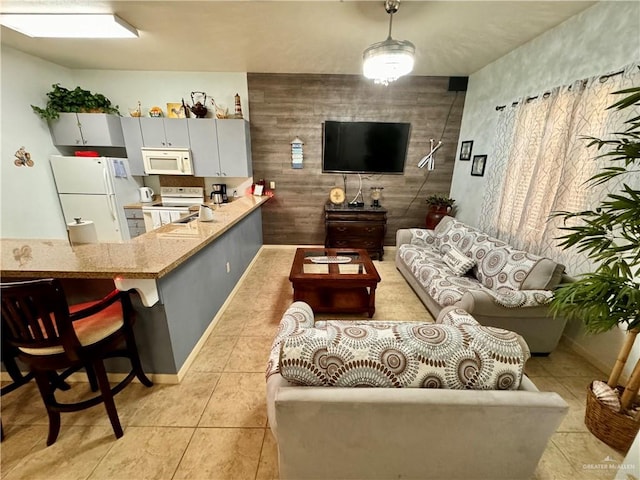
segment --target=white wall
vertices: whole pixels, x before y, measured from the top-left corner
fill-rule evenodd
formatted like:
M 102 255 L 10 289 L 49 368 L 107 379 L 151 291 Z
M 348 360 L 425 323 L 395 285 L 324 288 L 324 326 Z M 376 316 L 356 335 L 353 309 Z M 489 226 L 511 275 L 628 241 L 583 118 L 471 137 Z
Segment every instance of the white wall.
M 614 71 L 630 63 L 640 60 L 640 35 L 637 30 L 640 17 L 640 2 L 600 2 L 489 65 L 470 76 L 461 126 L 460 141 L 474 140 L 472 155 L 488 154 L 487 171 L 491 168 L 491 148 L 493 141 L 496 117 L 495 106 L 508 104 L 519 97 L 534 95 L 556 86 L 568 84 L 575 80 Z M 624 339 L 624 333 L 617 329 L 601 335 L 585 336 L 581 324 L 573 322 L 566 327 L 565 337 L 577 351 L 606 372 L 613 366 L 618 350 Z M 470 175 L 471 162 L 456 161 L 451 191 L 458 207 L 456 216 L 465 223 L 477 225 L 480 218 L 485 177 L 475 177 Z M 636 344 L 625 370 L 625 375 L 629 375 L 631 369 L 640 355 L 640 341 Z
M 44 106 L 47 100 L 46 93 L 50 91 L 54 83 L 70 84 L 72 77 L 70 70 L 2 45 L 1 52 L 1 104 L 0 129 L 2 141 L 0 152 L 1 211 L 0 236 L 7 238 L 66 238 L 66 230 L 49 162 L 49 155 L 59 153 L 53 146 L 47 123 L 31 110 L 30 105 Z M 15 153 L 22 145 L 29 152 L 34 163 L 34 167 L 14 166 Z
M 488 154 L 485 177 L 470 176 L 471 162 L 456 160 L 450 195 L 456 199 L 457 219 L 476 226 L 480 217 L 484 190 L 484 181 L 491 166 L 491 155 L 497 114 L 495 106 L 509 104 L 521 96 L 532 96 L 556 86 L 568 84 L 576 80 L 613 71 L 640 59 L 640 35 L 637 30 L 640 17 L 640 2 L 600 2 L 499 59 L 470 76 L 461 125 L 460 141 L 474 140 L 472 155 Z
M 167 102 L 179 102 L 183 97 L 189 105 L 191 91 L 203 91 L 229 109 L 230 114 L 234 112 L 234 94 L 240 94 L 244 118 L 249 118 L 247 77 L 245 73 L 166 72 L 86 70 L 71 70 L 2 45 L 1 50 L 1 79 L 0 130 L 2 140 L 0 170 L 1 191 L 0 238 L 67 238 L 65 225 L 48 159 L 49 155 L 60 153 L 52 143 L 46 122 L 33 112 L 30 105 L 46 106 L 47 94 L 55 82 L 72 89 L 76 86 L 106 95 L 119 108 L 121 115 L 128 115 L 129 109 L 141 101 L 145 113 L 151 107 L 157 105 L 165 111 Z M 34 167 L 16 167 L 13 163 L 15 152 L 23 145 L 35 162 Z M 209 188 L 218 179 L 206 179 Z M 240 178 L 232 187 L 243 184 Z

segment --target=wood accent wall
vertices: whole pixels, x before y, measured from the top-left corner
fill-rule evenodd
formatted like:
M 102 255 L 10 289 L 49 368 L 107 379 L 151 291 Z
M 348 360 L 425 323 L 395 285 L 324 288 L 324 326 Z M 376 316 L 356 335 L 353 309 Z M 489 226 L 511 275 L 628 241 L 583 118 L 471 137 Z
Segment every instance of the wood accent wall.
M 363 175 L 364 202 L 370 204 L 370 186 L 383 186 L 381 205 L 389 211 L 385 245 L 395 245 L 395 233 L 398 228 L 423 227 L 426 213 L 425 197 L 432 193 L 449 193 L 464 103 L 465 92 L 448 92 L 449 77 L 404 77 L 386 87 L 374 84 L 358 75 L 284 74 L 260 74 L 248 73 L 248 86 L 251 117 L 250 123 L 254 180 L 276 181 L 275 196 L 263 206 L 263 235 L 265 244 L 290 244 L 313 245 L 324 244 L 324 207 L 332 186 L 344 186 L 342 174 L 322 174 L 322 125 L 325 120 L 411 122 L 410 140 L 404 175 Z M 432 171 L 417 168 L 418 161 L 430 150 L 430 138 L 444 142 L 435 155 L 436 168 Z M 291 169 L 291 141 L 297 136 L 304 141 L 304 169 Z M 351 200 L 358 191 L 358 176 L 350 173 L 347 177 L 347 199 Z

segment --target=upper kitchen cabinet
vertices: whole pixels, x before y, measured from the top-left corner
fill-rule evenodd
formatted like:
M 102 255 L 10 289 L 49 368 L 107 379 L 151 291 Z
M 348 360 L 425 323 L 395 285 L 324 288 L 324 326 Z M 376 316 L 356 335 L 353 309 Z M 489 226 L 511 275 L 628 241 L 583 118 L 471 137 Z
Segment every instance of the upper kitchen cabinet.
M 144 165 L 141 148 L 144 146 L 140 122 L 140 118 L 136 117 L 121 117 L 121 124 L 126 148 L 127 156 L 129 160 L 130 169 L 132 175 L 147 175 L 144 171 Z
M 210 177 L 221 176 L 220 171 L 220 163 L 218 150 L 217 129 L 217 121 L 212 118 L 189 118 L 187 121 L 190 140 L 190 145 L 195 176 L 204 177 Z
M 143 143 L 145 147 L 153 147 L 157 148 L 168 147 L 184 147 L 188 148 L 190 146 L 189 133 L 187 123 L 184 119 L 156 118 L 150 118 L 140 117 L 140 123 Z
M 220 173 L 214 176 L 246 177 L 252 176 L 251 142 L 249 125 L 248 121 L 241 119 L 225 119 L 217 121 L 218 152 L 220 160 Z
M 53 143 L 60 146 L 124 147 L 125 143 L 119 116 L 110 114 L 92 113 L 60 113 L 58 118 L 49 122 Z

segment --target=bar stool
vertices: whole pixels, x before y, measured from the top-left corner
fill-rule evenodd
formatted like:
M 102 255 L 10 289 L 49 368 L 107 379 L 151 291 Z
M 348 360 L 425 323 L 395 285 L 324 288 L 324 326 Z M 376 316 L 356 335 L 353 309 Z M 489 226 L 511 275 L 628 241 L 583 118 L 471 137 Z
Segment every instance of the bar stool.
M 35 379 L 49 418 L 48 446 L 55 442 L 60 430 L 60 412 L 79 411 L 103 402 L 117 439 L 123 434 L 113 397 L 136 377 L 144 386 L 151 387 L 152 383 L 143 372 L 132 328 L 134 312 L 127 292 L 115 290 L 99 301 L 70 307 L 59 281 L 54 278 L 1 284 L 1 321 L 3 342 L 17 352 L 17 358 L 28 366 Z M 83 367 L 87 370 L 92 390 L 99 389 L 100 394 L 84 401 L 72 403 L 60 403 L 55 399 L 56 384 L 51 381 L 51 375 L 60 370 L 59 380 L 63 380 Z M 109 383 L 103 361 L 113 357 L 129 357 L 132 368 L 125 378 L 112 388 Z

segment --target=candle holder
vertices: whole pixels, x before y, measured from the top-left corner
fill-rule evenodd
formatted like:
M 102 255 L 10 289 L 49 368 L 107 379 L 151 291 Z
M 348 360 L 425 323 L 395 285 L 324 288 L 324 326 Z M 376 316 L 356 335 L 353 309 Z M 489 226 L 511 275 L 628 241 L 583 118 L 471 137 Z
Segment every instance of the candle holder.
M 381 207 L 379 202 L 381 197 L 381 192 L 383 189 L 383 187 L 375 186 L 371 188 L 371 192 L 370 194 L 372 201 L 371 207 L 377 208 Z

